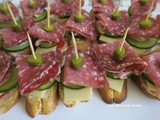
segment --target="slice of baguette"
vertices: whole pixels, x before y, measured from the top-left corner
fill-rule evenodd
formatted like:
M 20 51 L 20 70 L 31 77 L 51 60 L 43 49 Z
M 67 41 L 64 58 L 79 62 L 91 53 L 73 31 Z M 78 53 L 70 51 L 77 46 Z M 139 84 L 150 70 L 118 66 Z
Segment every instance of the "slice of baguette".
M 19 96 L 19 91 L 17 86 L 16 88 L 15 88 L 10 91 L 8 92 L 10 93 L 8 93 L 1 98 L 0 99 L 0 114 L 3 114 L 10 110 L 17 102 L 19 98 L 20 94 Z
M 53 112 L 55 110 L 58 103 L 58 85 L 56 82 L 56 84 L 51 87 L 52 88 L 47 89 L 45 94 L 44 98 L 39 98 L 28 95 L 24 98 L 26 98 L 26 110 L 28 114 L 32 117 L 34 117 L 39 114 L 49 114 Z
M 107 87 L 108 88 L 104 88 L 98 89 L 98 90 L 101 96 L 104 101 L 105 102 L 109 104 L 117 103 L 121 103 L 122 102 L 126 99 L 127 95 L 127 80 L 125 80 L 123 85 L 121 93 L 120 93 L 116 91 L 111 88 Z
M 59 95 L 61 100 L 65 106 L 70 108 L 75 106 L 77 103 L 77 101 L 64 101 L 64 88 L 62 84 L 60 82 L 59 84 Z
M 140 77 L 133 75 L 132 74 L 131 79 L 143 93 L 147 96 L 153 99 L 155 99 L 160 100 L 160 93 L 151 91 L 150 92 L 147 88 L 146 81 L 145 80 L 140 78 Z

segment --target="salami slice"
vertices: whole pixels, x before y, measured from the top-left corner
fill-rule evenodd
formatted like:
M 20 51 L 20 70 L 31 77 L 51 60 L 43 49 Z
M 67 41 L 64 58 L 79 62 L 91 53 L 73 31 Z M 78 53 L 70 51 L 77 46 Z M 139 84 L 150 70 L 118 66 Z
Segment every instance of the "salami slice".
M 19 12 L 16 6 L 11 2 L 7 2 L 11 9 L 13 13 L 15 18 L 18 19 L 19 16 Z M 11 15 L 9 14 L 3 14 L 0 10 L 0 22 L 5 22 L 13 20 L 12 19 Z
M 101 34 L 108 33 L 112 35 L 118 35 L 123 36 L 126 30 L 126 29 L 129 25 L 129 20 L 127 11 L 119 11 L 121 12 L 121 16 L 120 20 L 116 21 L 112 20 L 112 15 L 106 14 L 105 13 L 99 14 L 97 16 L 99 20 L 98 20 L 96 25 L 98 30 Z
M 44 23 L 45 24 L 47 24 L 46 20 L 45 22 L 41 22 L 37 25 L 31 27 L 29 31 L 29 33 L 32 37 L 40 39 L 40 40 L 36 42 L 37 47 L 41 42 L 49 41 L 47 42 L 50 43 L 56 43 L 63 42 L 64 40 L 64 35 L 65 33 L 64 26 L 57 22 L 52 22 L 53 25 L 54 23 L 54 30 L 51 32 L 47 32 L 43 30 Z
M 79 0 L 69 0 L 69 2 L 67 3 L 63 3 L 62 0 L 54 0 L 53 4 L 51 6 L 51 13 L 55 15 L 60 17 L 64 17 L 68 15 L 70 15 L 74 12 L 78 11 L 79 4 Z M 84 4 L 84 0 L 82 0 L 82 6 Z
M 29 8 L 28 6 L 28 2 L 31 0 L 22 0 L 24 1 L 20 1 L 21 9 L 22 7 L 22 12 L 24 17 L 27 17 L 31 15 L 31 16 L 40 14 L 47 5 L 47 4 L 46 0 L 36 0 L 37 4 L 38 5 L 34 8 Z
M 116 48 L 120 46 L 122 41 L 123 40 L 119 40 L 115 42 L 110 44 L 101 44 L 92 46 L 90 50 L 90 53 L 92 57 L 95 61 L 96 64 L 102 69 L 106 71 L 113 72 L 111 73 L 116 73 L 118 75 L 124 75 L 122 76 L 118 76 L 122 78 L 122 79 L 126 79 L 128 74 L 131 73 L 138 75 L 142 73 L 145 69 L 147 65 L 133 50 L 129 45 L 127 42 L 125 42 L 123 47 L 124 47 L 126 54 L 125 52 L 125 57 L 123 61 L 117 61 L 113 58 L 113 54 Z
M 11 70 L 10 72 L 11 64 L 11 56 L 10 56 L 5 52 L 1 50 L 0 51 L 0 85 L 1 85 L 6 82 L 6 79 L 7 81 L 10 74 Z
M 25 95 L 40 88 L 43 85 L 49 82 L 54 80 L 54 77 L 58 75 L 60 73 L 60 69 L 61 59 L 58 58 L 61 58 L 61 55 L 56 53 L 57 52 L 50 52 L 42 55 L 43 60 L 43 64 L 40 66 L 34 67 L 29 65 L 27 61 L 29 55 L 21 55 L 16 58 L 18 73 L 18 79 L 19 87 L 21 95 Z
M 160 62 L 160 58 L 159 60 L 160 56 L 160 52 L 157 52 L 150 55 L 146 56 L 145 56 L 142 58 L 148 65 L 145 71 L 146 74 L 147 72 L 147 74 L 155 84 L 156 86 L 160 88 L 160 68 L 159 70 Z
M 114 4 L 113 0 L 107 0 L 107 1 L 106 5 L 103 5 L 99 3 L 99 0 L 92 0 L 92 9 L 95 14 L 102 13 L 111 14 L 115 8 L 115 4 Z
M 153 1 L 154 1 L 154 4 L 152 10 L 153 12 L 155 10 L 158 0 L 149 0 L 149 3 L 146 5 L 141 5 L 140 0 L 131 0 L 131 6 L 132 16 L 143 16 L 148 14 L 150 8 Z
M 86 16 L 85 17 L 85 20 L 81 23 L 76 23 L 74 20 L 75 16 L 77 13 L 72 14 L 72 15 L 67 22 L 65 26 L 66 30 L 68 31 L 72 31 L 83 36 L 84 37 L 90 40 L 96 40 L 97 33 L 96 28 L 96 21 L 94 17 L 90 14 L 84 10 L 82 10 L 82 15 Z
M 11 26 L 7 27 L 2 29 L 1 32 L 6 48 L 11 48 L 21 44 L 23 44 L 27 42 L 28 42 L 27 35 L 26 33 L 33 24 L 34 26 L 34 22 L 33 17 L 28 17 L 23 20 L 21 22 L 24 28 L 22 31 L 18 32 L 14 32 Z
M 128 35 L 133 36 L 147 38 L 158 38 L 160 34 L 159 32 L 160 26 L 158 25 L 158 21 L 156 19 L 152 18 L 150 18 L 152 22 L 152 27 L 148 29 L 141 29 L 139 25 L 140 21 L 145 19 L 146 17 L 146 16 L 144 17 L 138 17 L 132 18 L 130 25 L 130 28 L 128 32 Z
M 94 88 L 102 88 L 108 86 L 108 81 L 107 83 L 106 77 L 103 71 L 99 69 L 95 66 L 93 61 L 91 57 L 87 54 L 83 52 L 80 52 L 79 50 L 79 54 L 82 58 L 83 56 L 83 62 L 84 62 L 83 66 L 79 69 L 77 70 L 73 69 L 71 62 L 71 55 L 76 53 L 74 51 L 71 47 L 70 49 L 68 49 L 66 56 L 66 60 L 64 70 L 64 84 L 72 84 L 77 85 L 86 86 Z

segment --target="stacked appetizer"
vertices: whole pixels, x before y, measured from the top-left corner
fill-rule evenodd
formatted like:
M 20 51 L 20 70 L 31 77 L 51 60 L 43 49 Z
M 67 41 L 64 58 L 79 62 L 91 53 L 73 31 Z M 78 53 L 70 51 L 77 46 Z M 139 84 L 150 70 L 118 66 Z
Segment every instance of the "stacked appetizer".
M 4 51 L 0 50 L 0 114 L 6 113 L 9 110 L 15 105 L 19 98 L 18 81 L 17 69 L 16 68 L 12 63 L 12 59 L 10 58 L 13 58 Z

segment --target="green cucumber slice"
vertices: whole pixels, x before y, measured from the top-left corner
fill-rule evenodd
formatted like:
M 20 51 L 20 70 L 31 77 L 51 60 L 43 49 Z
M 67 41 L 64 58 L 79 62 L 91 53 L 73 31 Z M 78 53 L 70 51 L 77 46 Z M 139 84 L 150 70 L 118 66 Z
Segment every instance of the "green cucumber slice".
M 38 91 L 42 91 L 50 88 L 56 83 L 56 80 L 53 81 L 48 83 L 43 85 L 43 86 L 40 87 Z
M 62 68 L 61 76 L 60 79 L 60 83 L 65 87 L 70 89 L 77 90 L 84 88 L 85 88 L 85 86 L 75 85 L 66 85 L 63 83 L 64 79 L 64 68 Z
M 106 76 L 115 80 L 121 80 L 121 79 L 116 77 L 110 72 L 106 71 Z
M 112 35 L 108 33 L 104 33 L 106 34 L 102 34 L 108 37 L 115 38 L 122 38 L 123 36 L 116 35 Z
M 0 29 L 5 28 L 5 27 L 13 25 L 15 23 L 12 21 L 7 21 L 9 22 L 4 22 L 0 23 Z M 20 22 L 22 19 L 20 16 L 17 21 L 18 22 Z
M 10 77 L 9 80 L 7 80 L 4 84 L 0 86 L 0 93 L 7 92 L 17 87 L 18 85 L 18 73 L 16 67 L 14 66 Z
M 142 73 L 141 76 L 143 78 L 150 83 L 154 85 L 155 85 L 148 75 L 146 73 Z
M 108 43 L 112 43 L 117 41 L 121 39 L 122 39 L 122 37 L 118 38 L 114 38 L 103 35 L 101 35 L 99 39 L 100 41 Z
M 41 48 L 51 48 L 57 45 L 57 43 L 50 44 L 44 43 L 43 43 L 38 46 Z
M 151 48 L 157 44 L 158 43 L 158 39 L 156 38 L 149 38 L 144 41 L 145 42 L 140 42 L 133 39 L 129 37 L 127 37 L 126 40 L 131 46 L 142 49 L 147 49 Z
M 24 44 L 11 48 L 6 48 L 4 41 L 2 39 L 2 46 L 1 46 L 3 50 L 7 51 L 8 52 L 15 52 L 24 50 L 28 48 L 29 47 L 29 43 Z
M 70 18 L 71 14 L 68 14 L 68 15 L 61 17 L 61 16 L 58 18 L 64 19 L 68 18 L 66 19 Z
M 45 19 L 46 17 L 47 19 L 47 11 L 45 9 L 38 17 L 34 17 L 34 20 L 35 22 L 39 22 Z

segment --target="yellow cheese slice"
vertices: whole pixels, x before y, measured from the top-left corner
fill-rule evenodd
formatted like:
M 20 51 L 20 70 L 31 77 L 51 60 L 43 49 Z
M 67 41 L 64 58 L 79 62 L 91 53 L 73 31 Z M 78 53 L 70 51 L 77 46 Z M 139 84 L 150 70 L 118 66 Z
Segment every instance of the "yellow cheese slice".
M 124 82 L 124 80 L 115 80 L 111 78 L 107 77 L 107 79 L 109 83 L 109 87 L 120 93 L 122 89 Z
M 77 90 L 69 89 L 65 87 L 64 88 L 64 101 L 81 101 L 90 100 L 92 95 L 92 88 L 88 87 Z

